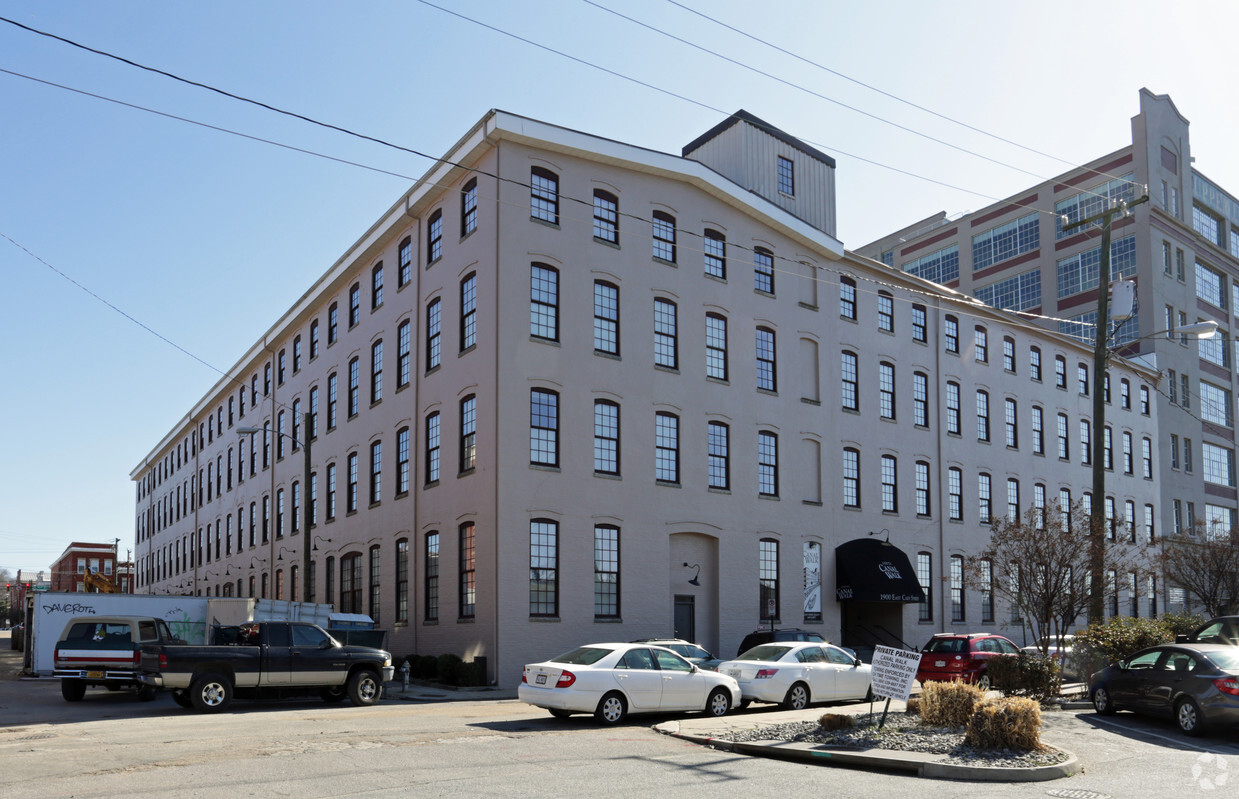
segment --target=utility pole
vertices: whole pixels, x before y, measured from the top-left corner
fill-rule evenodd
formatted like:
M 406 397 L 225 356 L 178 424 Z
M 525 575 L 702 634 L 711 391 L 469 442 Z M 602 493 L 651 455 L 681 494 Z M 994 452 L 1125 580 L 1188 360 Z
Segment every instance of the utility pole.
M 1132 201 L 1110 201 L 1109 207 L 1087 218 L 1062 226 L 1067 231 L 1100 222 L 1101 235 L 1098 286 L 1098 313 L 1095 334 L 1092 385 L 1093 398 L 1092 479 L 1089 562 L 1090 573 L 1089 624 L 1103 623 L 1105 619 L 1105 583 L 1106 539 L 1105 498 L 1105 401 L 1104 394 L 1109 335 L 1109 304 L 1111 261 L 1111 228 L 1115 219 L 1129 216 L 1131 207 L 1149 201 L 1147 190 L 1145 196 Z

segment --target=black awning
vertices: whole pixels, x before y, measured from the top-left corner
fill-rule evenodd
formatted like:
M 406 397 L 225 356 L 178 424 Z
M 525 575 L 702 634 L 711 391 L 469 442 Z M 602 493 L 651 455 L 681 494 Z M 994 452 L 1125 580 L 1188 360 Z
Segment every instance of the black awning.
M 868 536 L 847 542 L 836 548 L 836 597 L 838 601 L 851 600 L 897 602 L 925 602 L 925 595 L 907 556 L 894 545 Z

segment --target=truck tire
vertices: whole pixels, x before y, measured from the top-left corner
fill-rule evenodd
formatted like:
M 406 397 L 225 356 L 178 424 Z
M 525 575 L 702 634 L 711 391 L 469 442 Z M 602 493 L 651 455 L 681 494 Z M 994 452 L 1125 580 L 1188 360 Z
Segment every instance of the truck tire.
M 192 683 L 189 690 L 189 697 L 194 708 L 200 712 L 217 712 L 226 708 L 232 700 L 233 689 L 230 680 L 218 674 L 211 673 L 198 676 Z
M 157 695 L 157 690 L 154 686 L 144 685 L 139 685 L 137 691 L 137 698 L 139 701 L 146 702 L 153 701 Z
M 67 701 L 72 702 L 77 702 L 82 700 L 84 696 L 86 688 L 85 682 L 79 679 L 73 678 L 65 678 L 61 680 L 61 689 L 63 698 Z
M 357 706 L 367 706 L 376 704 L 382 696 L 382 684 L 377 673 L 369 669 L 361 669 L 351 675 L 348 682 L 347 691 L 350 701 Z

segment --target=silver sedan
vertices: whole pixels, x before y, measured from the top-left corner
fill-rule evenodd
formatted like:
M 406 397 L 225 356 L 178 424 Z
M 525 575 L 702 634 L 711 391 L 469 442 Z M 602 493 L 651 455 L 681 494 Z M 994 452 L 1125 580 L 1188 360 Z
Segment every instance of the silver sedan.
M 871 666 L 838 647 L 823 643 L 788 642 L 759 645 L 741 654 L 737 659 L 720 663 L 718 672 L 735 678 L 740 686 L 743 705 L 751 701 L 778 703 L 786 709 L 801 709 L 813 702 L 841 700 L 859 700 L 871 697 Z

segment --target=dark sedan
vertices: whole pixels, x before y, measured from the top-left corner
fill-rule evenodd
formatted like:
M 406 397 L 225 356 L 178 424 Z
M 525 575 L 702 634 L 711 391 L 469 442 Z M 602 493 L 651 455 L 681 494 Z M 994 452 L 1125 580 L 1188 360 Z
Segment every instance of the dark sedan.
M 1176 643 L 1156 646 L 1139 651 L 1129 659 L 1113 664 L 1091 676 L 1089 684 L 1093 704 L 1097 714 L 1110 715 L 1120 709 L 1173 719 L 1184 734 L 1191 736 L 1199 735 L 1208 727 L 1232 727 L 1239 724 L 1239 647 L 1211 644 L 1186 644 Z

